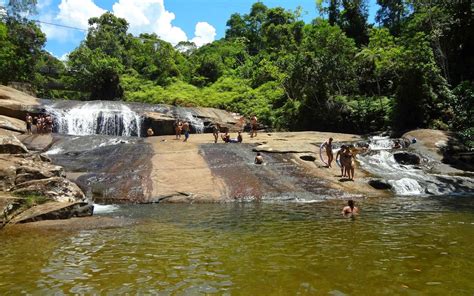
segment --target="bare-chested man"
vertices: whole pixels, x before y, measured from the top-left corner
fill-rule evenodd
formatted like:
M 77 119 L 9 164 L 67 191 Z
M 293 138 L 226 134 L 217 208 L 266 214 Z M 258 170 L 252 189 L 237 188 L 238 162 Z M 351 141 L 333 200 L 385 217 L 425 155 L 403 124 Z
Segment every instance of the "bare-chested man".
M 336 162 L 337 162 L 339 158 L 339 162 L 341 170 L 341 177 L 345 177 L 346 176 L 345 163 L 346 165 L 345 159 L 343 155 L 343 153 L 345 150 L 346 149 L 346 145 L 342 145 L 338 151 L 336 155 Z
M 217 123 L 213 125 L 213 134 L 215 142 L 216 143 L 217 143 L 219 136 L 220 129 L 220 125 L 221 124 Z
M 258 120 L 256 116 L 254 115 L 250 118 L 251 128 L 251 138 L 255 137 L 257 136 Z
M 255 164 L 263 164 L 263 157 L 260 152 L 257 152 L 257 154 L 254 161 Z
M 187 142 L 188 138 L 189 138 L 190 130 L 190 126 L 188 122 L 186 120 L 182 125 L 182 129 L 184 133 L 185 139 L 184 138 L 183 142 Z
M 32 126 L 33 120 L 32 116 L 28 113 L 26 115 L 26 120 L 25 118 L 26 124 L 26 129 L 27 129 L 26 133 L 30 135 L 32 134 L 32 128 L 31 130 Z
M 180 139 L 182 130 L 182 122 L 179 120 L 175 122 L 175 131 L 176 139 Z

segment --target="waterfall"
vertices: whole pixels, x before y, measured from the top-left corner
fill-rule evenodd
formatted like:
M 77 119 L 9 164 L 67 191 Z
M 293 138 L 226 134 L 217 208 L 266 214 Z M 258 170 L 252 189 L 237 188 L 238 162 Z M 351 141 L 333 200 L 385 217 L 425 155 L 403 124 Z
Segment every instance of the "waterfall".
M 141 127 L 142 119 L 139 115 L 124 104 L 117 102 L 112 102 L 94 101 L 96 102 L 79 103 L 69 108 L 63 108 L 54 104 L 46 107 L 46 112 L 53 116 L 54 126 L 55 131 L 62 134 L 73 135 L 91 135 L 96 134 L 122 136 L 141 136 Z
M 204 131 L 204 125 L 203 121 L 199 118 L 195 116 L 189 111 L 180 107 L 177 107 L 176 114 L 177 112 L 176 117 L 180 119 L 181 120 L 188 121 L 192 129 L 194 129 L 196 133 L 203 133 Z

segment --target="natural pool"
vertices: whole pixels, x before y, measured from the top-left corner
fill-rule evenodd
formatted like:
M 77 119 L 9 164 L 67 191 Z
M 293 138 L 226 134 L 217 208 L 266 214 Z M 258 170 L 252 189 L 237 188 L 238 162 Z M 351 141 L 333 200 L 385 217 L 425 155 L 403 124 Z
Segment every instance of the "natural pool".
M 474 291 L 474 196 L 452 196 L 448 197 L 399 197 L 360 201 L 362 213 L 357 219 L 344 218 L 339 214 L 344 201 L 328 201 L 307 204 L 289 203 L 265 203 L 197 204 L 193 205 L 175 204 L 122 206 L 105 216 L 130 218 L 140 222 L 126 227 L 77 231 L 55 230 L 22 230 L 8 229 L 0 232 L 0 295 L 25 293 L 42 295 L 63 294 L 134 294 L 191 295 L 200 294 L 249 295 L 394 295 L 473 295 Z

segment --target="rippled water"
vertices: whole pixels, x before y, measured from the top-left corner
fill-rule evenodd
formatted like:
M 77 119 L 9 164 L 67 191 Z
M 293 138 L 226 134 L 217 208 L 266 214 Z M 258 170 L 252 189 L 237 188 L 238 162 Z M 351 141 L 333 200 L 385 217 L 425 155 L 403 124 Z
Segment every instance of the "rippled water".
M 339 214 L 342 201 L 329 201 L 309 204 L 287 203 L 240 203 L 209 205 L 157 205 L 121 206 L 105 216 L 137 220 L 141 223 L 128 227 L 75 231 L 32 231 L 11 229 L 0 232 L 0 294 L 34 293 L 40 295 L 70 293 L 87 294 L 132 294 L 193 295 L 197 294 L 242 295 L 360 295 L 401 294 L 472 295 L 474 291 L 474 265 L 471 257 L 474 250 L 474 201 L 472 197 L 453 197 L 419 198 L 403 197 L 359 202 L 362 212 L 356 219 L 344 218 Z

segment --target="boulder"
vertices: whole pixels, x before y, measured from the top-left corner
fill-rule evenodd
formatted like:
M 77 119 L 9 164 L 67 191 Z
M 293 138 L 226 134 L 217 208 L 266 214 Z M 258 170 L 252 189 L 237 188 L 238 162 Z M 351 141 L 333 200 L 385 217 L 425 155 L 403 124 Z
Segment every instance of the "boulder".
M 369 180 L 368 184 L 374 188 L 380 190 L 392 189 L 392 185 L 382 180 L 376 179 L 372 179 L 374 180 Z
M 50 202 L 48 203 L 42 204 L 29 209 L 14 217 L 10 222 L 14 224 L 17 223 L 26 223 L 39 221 L 44 220 L 49 220 L 68 219 L 74 217 L 81 217 L 92 216 L 93 212 L 93 205 L 86 202 L 77 202 L 73 203 L 59 202 Z
M 27 181 L 20 184 L 16 184 L 11 190 L 13 194 L 22 196 L 27 195 L 40 195 L 45 196 L 55 201 L 62 202 L 71 202 L 84 201 L 85 199 L 84 193 L 81 190 L 76 184 L 64 178 L 60 177 L 51 177 L 51 178 Z
M 404 152 L 394 153 L 394 157 L 397 163 L 403 164 L 406 165 L 419 165 L 421 162 L 421 158 L 417 155 L 412 153 Z
M 26 112 L 34 113 L 38 113 L 42 110 L 38 99 L 25 93 L 10 87 L 0 85 L 0 114 L 15 118 L 22 120 L 26 117 Z
M 0 115 L 0 128 L 7 130 L 8 130 L 21 133 L 25 133 L 26 131 L 26 123 L 22 120 L 2 115 Z
M 34 151 L 44 151 L 48 150 L 51 146 L 59 140 L 59 139 L 55 137 L 51 134 L 34 134 L 30 135 L 24 135 L 18 136 L 18 140 L 19 138 L 23 144 L 27 147 L 27 149 Z
M 28 149 L 14 136 L 0 136 L 0 154 L 15 154 L 28 153 Z
M 144 114 L 145 120 L 145 124 L 146 128 L 151 127 L 153 130 L 155 135 L 170 135 L 175 134 L 174 125 L 176 119 L 169 115 L 157 112 L 145 112 Z

